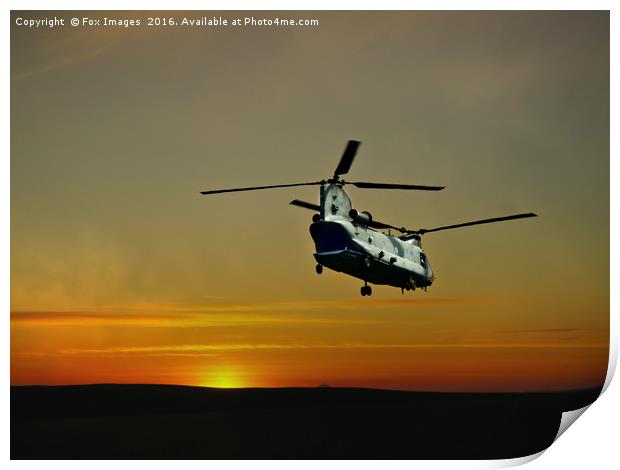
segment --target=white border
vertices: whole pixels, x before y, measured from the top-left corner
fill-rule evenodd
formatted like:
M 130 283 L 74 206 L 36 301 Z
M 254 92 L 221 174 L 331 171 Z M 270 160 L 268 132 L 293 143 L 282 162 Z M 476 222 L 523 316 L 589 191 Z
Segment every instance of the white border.
M 159 0 L 145 2 L 130 0 L 91 1 L 59 0 L 54 2 L 26 0 L 22 1 L 9 0 L 2 25 L 3 37 L 3 59 L 8 68 L 10 61 L 10 10 L 142 10 L 357 10 L 513 10 L 611 10 L 611 51 L 618 51 L 618 23 L 612 1 L 551 0 L 491 1 L 439 1 L 429 2 L 398 0 L 384 0 L 380 2 L 341 0 L 298 0 L 294 1 L 272 0 L 241 0 L 214 1 L 178 0 L 174 2 Z M 610 383 L 618 358 L 618 300 L 612 287 L 611 292 L 611 324 L 610 363 L 605 388 L 609 387 L 581 418 L 579 426 L 574 426 L 536 460 L 528 465 L 532 468 L 539 468 L 543 465 L 571 469 L 580 469 L 587 465 L 596 468 L 608 468 L 618 461 L 616 437 L 619 396 L 619 385 Z M 0 213 L 4 215 L 1 220 L 0 283 L 3 287 L 2 303 L 6 314 L 2 326 L 2 409 L 3 423 L 1 445 L 5 461 L 9 461 L 9 397 L 10 337 L 8 321 L 10 286 L 10 220 L 8 216 L 10 209 L 10 163 L 9 154 L 10 124 L 10 74 L 5 71 L 3 78 L 5 94 L 5 112 L 3 116 L 4 146 L 2 154 Z M 617 213 L 618 203 L 618 182 L 617 133 L 611 132 L 611 240 L 617 239 L 618 229 Z M 483 468 L 519 465 L 533 459 L 526 458 L 504 461 L 424 461 L 424 468 Z M 318 465 L 336 468 L 340 462 L 313 462 L 260 461 L 251 463 L 252 467 L 268 469 L 314 468 Z M 619 101 L 612 85 L 617 84 L 618 64 L 612 54 L 611 73 L 612 80 L 610 129 L 615 129 L 615 112 Z M 411 469 L 412 463 L 408 461 L 389 461 L 385 462 L 354 462 L 355 467 L 368 468 L 386 465 L 394 469 Z M 612 242 L 610 256 L 611 275 L 609 287 L 617 286 L 619 254 Z M 207 464 L 213 468 L 227 470 L 251 464 L 243 461 L 216 461 Z M 51 461 L 44 464 L 52 468 L 82 468 L 84 462 Z M 24 467 L 38 466 L 37 462 L 11 461 L 10 465 Z M 182 462 L 184 466 L 204 469 L 205 462 Z M 147 465 L 161 468 L 178 463 L 152 462 Z M 109 466 L 107 462 L 93 461 L 88 466 L 103 468 Z M 131 462 L 118 462 L 121 467 L 137 465 Z

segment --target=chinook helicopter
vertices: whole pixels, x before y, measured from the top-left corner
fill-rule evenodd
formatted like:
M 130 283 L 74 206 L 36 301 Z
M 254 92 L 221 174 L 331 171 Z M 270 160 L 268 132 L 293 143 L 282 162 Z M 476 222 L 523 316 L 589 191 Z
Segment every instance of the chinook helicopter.
M 370 284 L 395 286 L 403 291 L 413 291 L 417 288 L 426 290 L 433 282 L 435 277 L 427 256 L 422 248 L 421 237 L 427 233 L 476 225 L 533 217 L 538 216 L 531 212 L 473 221 L 427 229 L 410 229 L 398 227 L 375 220 L 369 212 L 354 210 L 350 199 L 342 187 L 349 184 L 358 188 L 438 191 L 446 188 L 442 186 L 434 186 L 346 181 L 340 178 L 349 172 L 359 147 L 360 141 L 350 140 L 331 179 L 312 182 L 201 191 L 202 195 L 302 186 L 320 186 L 320 204 L 315 204 L 295 199 L 289 204 L 317 212 L 313 215 L 310 230 L 316 249 L 314 256 L 317 262 L 316 273 L 321 274 L 324 267 L 361 279 L 364 283 L 360 290 L 362 296 L 371 296 L 372 290 Z M 391 236 L 392 230 L 402 235 Z M 388 229 L 388 235 L 380 231 Z

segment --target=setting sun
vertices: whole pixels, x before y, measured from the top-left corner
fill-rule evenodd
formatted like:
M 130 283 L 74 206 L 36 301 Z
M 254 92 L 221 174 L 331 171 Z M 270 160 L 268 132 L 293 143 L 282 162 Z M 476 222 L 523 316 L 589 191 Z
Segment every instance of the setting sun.
M 232 367 L 227 366 L 223 367 L 217 367 L 206 371 L 200 374 L 199 376 L 197 385 L 205 387 L 222 388 L 241 388 L 250 386 L 247 382 L 245 375 L 239 369 Z

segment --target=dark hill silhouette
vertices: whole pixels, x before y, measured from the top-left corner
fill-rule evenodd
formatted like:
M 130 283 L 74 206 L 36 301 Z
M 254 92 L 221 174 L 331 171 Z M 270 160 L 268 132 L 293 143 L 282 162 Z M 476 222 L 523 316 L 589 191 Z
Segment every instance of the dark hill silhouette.
M 11 459 L 134 459 L 294 458 L 299 459 L 349 458 L 356 459 L 429 459 L 438 458 L 479 459 L 520 457 L 541 451 L 551 444 L 558 430 L 562 412 L 580 408 L 595 401 L 601 389 L 546 393 L 442 393 L 343 388 L 216 389 L 196 387 L 153 385 L 119 385 L 103 384 L 76 386 L 29 386 L 11 387 Z

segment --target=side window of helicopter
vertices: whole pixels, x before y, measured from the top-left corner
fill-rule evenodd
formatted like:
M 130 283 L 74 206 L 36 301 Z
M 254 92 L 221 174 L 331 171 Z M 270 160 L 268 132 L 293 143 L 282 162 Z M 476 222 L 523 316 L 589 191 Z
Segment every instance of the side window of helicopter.
M 426 257 L 424 253 L 420 253 L 420 263 L 423 268 L 426 269 L 427 262 L 426 261 Z

